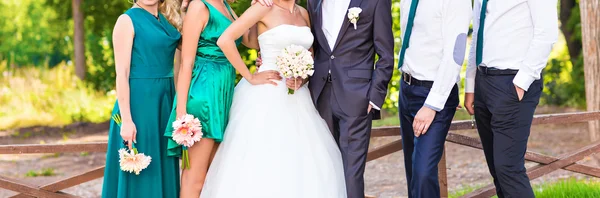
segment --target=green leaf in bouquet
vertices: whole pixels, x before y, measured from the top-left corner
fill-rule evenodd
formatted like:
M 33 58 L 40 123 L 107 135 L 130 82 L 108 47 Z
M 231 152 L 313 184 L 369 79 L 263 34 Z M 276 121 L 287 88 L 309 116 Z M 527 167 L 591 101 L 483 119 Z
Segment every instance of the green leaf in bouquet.
M 112 117 L 112 118 L 118 126 L 120 126 L 122 122 L 122 120 L 119 114 L 114 114 Z

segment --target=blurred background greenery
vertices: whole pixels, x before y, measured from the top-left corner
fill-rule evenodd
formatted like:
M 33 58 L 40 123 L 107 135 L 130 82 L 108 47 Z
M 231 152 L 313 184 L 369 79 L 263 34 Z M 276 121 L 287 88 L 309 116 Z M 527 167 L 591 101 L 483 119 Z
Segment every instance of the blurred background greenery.
M 114 23 L 119 15 L 133 5 L 127 0 L 74 0 L 70 1 L 60 0 L 1 0 L 0 6 L 0 43 L 0 130 L 33 126 L 63 126 L 75 122 L 107 122 L 115 97 L 114 92 L 115 76 L 111 36 Z M 585 95 L 583 65 L 581 50 L 581 30 L 578 0 L 561 0 L 559 4 L 562 38 L 556 45 L 544 74 L 545 89 L 541 104 L 576 108 L 585 109 Z M 81 3 L 85 52 L 85 76 L 75 76 L 74 37 L 75 32 L 72 1 Z M 397 105 L 399 76 L 397 71 L 391 81 L 388 97 L 383 108 L 388 118 L 375 125 L 397 125 Z M 396 50 L 399 50 L 400 37 L 399 18 L 399 0 L 393 0 L 393 16 Z M 243 56 L 250 68 L 254 69 L 254 62 L 256 51 L 240 47 Z M 237 14 L 241 14 L 250 4 L 250 0 L 239 0 L 231 5 Z M 459 111 L 456 119 L 469 119 L 463 111 Z M 299 5 L 306 6 L 306 0 L 300 0 Z

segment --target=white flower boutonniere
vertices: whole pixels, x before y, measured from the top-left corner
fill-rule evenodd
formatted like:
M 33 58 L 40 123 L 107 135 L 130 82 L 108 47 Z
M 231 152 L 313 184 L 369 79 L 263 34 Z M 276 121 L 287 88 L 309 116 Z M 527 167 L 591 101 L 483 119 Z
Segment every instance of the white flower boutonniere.
M 358 7 L 353 7 L 348 10 L 348 18 L 350 22 L 354 25 L 354 29 L 356 30 L 357 26 L 357 22 L 359 19 L 359 15 L 362 11 L 362 9 Z

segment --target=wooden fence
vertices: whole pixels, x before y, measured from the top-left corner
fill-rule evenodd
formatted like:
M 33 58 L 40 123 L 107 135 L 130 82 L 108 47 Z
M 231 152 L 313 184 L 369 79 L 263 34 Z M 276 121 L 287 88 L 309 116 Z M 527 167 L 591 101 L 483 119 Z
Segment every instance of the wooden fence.
M 580 164 L 576 163 L 586 157 L 600 152 L 600 142 L 596 142 L 567 155 L 556 157 L 528 151 L 525 156 L 526 160 L 538 163 L 538 165 L 528 169 L 527 173 L 531 179 L 535 179 L 552 172 L 561 169 L 594 177 L 600 178 L 600 168 Z M 60 191 L 95 179 L 103 177 L 104 165 L 80 174 L 41 186 L 34 185 L 2 176 L 0 176 L 0 188 L 1 188 L 21 193 L 12 197 L 46 197 L 51 198 L 76 197 L 76 196 Z M 107 147 L 106 143 L 85 143 L 81 144 L 57 144 L 35 145 L 0 145 L 0 154 L 20 154 L 43 153 L 69 153 L 92 152 L 105 152 Z M 584 112 L 580 113 L 572 113 L 541 115 L 534 116 L 533 125 L 550 124 L 565 124 L 600 120 L 600 112 Z M 402 150 L 402 140 L 397 140 L 388 144 L 372 149 L 368 155 L 368 162 L 393 153 Z M 450 132 L 446 141 L 473 148 L 482 149 L 482 145 L 478 138 L 474 138 Z M 440 181 L 440 190 L 443 197 L 448 197 L 448 184 L 446 174 L 446 161 L 444 155 L 439 165 Z M 399 127 L 383 127 L 373 129 L 372 134 L 372 138 L 396 136 L 400 136 L 400 131 Z M 490 197 L 495 195 L 495 189 L 493 185 L 489 185 L 472 192 L 464 197 Z M 472 125 L 471 121 L 457 121 L 452 123 L 451 131 L 472 129 Z

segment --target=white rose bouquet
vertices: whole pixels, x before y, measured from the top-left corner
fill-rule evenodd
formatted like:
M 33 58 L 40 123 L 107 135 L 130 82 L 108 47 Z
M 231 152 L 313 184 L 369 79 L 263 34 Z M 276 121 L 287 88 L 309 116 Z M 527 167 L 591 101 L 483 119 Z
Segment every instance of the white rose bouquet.
M 276 64 L 281 74 L 286 78 L 300 78 L 305 79 L 313 75 L 314 71 L 314 61 L 310 51 L 303 47 L 298 45 L 292 45 L 285 48 L 284 49 L 278 57 L 277 55 Z M 294 90 L 288 88 L 288 94 L 294 94 Z

